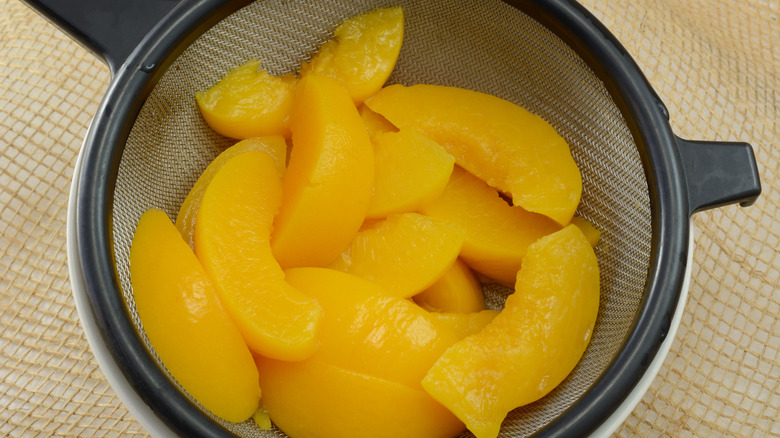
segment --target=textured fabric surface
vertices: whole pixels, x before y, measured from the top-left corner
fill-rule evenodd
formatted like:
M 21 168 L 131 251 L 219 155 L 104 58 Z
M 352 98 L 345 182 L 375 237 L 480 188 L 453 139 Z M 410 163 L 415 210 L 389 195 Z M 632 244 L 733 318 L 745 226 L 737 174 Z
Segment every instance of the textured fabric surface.
M 754 145 L 763 185 L 762 197 L 750 209 L 730 206 L 697 214 L 694 259 L 689 297 L 677 336 L 658 376 L 631 416 L 617 431 L 617 436 L 780 436 L 780 323 L 780 256 L 779 188 L 780 152 L 779 112 L 780 40 L 780 3 L 770 1 L 678 0 L 601 2 L 590 0 L 581 2 L 612 31 L 634 57 L 668 107 L 674 131 L 682 138 L 748 142 Z M 0 0 L 0 234 L 0 407 L 0 436 L 144 436 L 145 432 L 119 401 L 97 365 L 79 323 L 68 280 L 65 241 L 68 188 L 79 146 L 109 81 L 108 69 L 89 53 L 18 1 Z

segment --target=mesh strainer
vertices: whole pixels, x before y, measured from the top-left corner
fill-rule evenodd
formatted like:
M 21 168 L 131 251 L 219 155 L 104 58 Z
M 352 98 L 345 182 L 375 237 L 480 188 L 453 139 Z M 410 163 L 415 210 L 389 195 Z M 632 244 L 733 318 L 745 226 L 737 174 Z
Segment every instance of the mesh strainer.
M 211 159 L 235 141 L 214 134 L 199 117 L 193 93 L 210 86 L 232 67 L 256 57 L 272 75 L 295 71 L 345 18 L 382 6 L 403 5 L 406 17 L 406 39 L 390 83 L 428 83 L 457 86 L 493 94 L 519 104 L 547 120 L 568 141 L 583 176 L 583 199 L 577 212 L 603 232 L 596 250 L 602 274 L 601 308 L 592 341 L 579 365 L 561 386 L 540 401 L 511 412 L 500 433 L 507 437 L 561 435 L 608 431 L 629 413 L 654 375 L 670 343 L 681 310 L 690 255 L 690 217 L 695 211 L 736 201 L 749 206 L 761 192 L 751 146 L 741 143 L 692 142 L 672 135 L 666 110 L 624 49 L 588 12 L 572 1 L 428 0 L 305 1 L 273 0 L 250 3 L 207 0 L 177 3 L 154 0 L 124 2 L 29 0 L 32 5 L 106 59 L 113 73 L 112 83 L 90 129 L 75 172 L 69 221 L 69 254 L 73 287 L 84 326 L 103 370 L 132 411 L 150 430 L 195 435 L 284 436 L 279 430 L 261 431 L 250 422 L 237 425 L 225 423 L 200 408 L 170 380 L 145 338 L 134 307 L 128 269 L 129 246 L 137 219 L 150 207 L 163 208 L 173 219 L 189 190 Z M 506 290 L 487 288 L 490 305 L 500 307 Z

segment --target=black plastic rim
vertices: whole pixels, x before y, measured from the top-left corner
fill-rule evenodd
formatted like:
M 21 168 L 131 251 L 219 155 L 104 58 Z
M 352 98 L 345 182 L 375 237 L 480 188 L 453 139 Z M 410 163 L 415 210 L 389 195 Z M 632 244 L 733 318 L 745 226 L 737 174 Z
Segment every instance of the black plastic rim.
M 575 2 L 564 0 L 506 1 L 531 16 L 564 40 L 590 67 L 604 83 L 628 124 L 638 148 L 648 181 L 653 229 L 650 266 L 641 309 L 625 345 L 601 378 L 570 409 L 534 436 L 583 436 L 599 427 L 628 396 L 655 356 L 668 331 L 680 295 L 687 258 L 689 231 L 689 217 L 685 178 L 666 110 L 635 63 L 616 39 L 590 13 Z M 94 119 L 86 140 L 76 211 L 77 244 L 90 310 L 113 357 L 136 392 L 171 429 L 184 436 L 231 436 L 229 432 L 191 403 L 187 397 L 174 387 L 147 351 L 123 301 L 114 262 L 111 234 L 113 190 L 122 152 L 131 128 L 145 100 L 164 71 L 193 40 L 224 17 L 245 5 L 249 1 L 201 0 L 185 6 L 181 4 L 156 26 L 117 72 Z

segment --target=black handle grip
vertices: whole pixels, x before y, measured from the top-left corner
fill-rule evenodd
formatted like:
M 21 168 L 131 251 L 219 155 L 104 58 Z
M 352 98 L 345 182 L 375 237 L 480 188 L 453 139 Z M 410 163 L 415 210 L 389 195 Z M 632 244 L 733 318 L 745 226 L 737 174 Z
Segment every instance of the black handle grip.
M 738 202 L 743 207 L 751 205 L 756 201 L 761 192 L 761 187 L 756 160 L 752 147 L 748 143 L 692 141 L 677 138 L 678 149 L 682 160 L 687 188 L 690 214 L 704 210 Z
M 83 45 L 103 59 L 108 65 L 113 75 L 153 26 L 177 4 L 180 0 L 22 0 Z

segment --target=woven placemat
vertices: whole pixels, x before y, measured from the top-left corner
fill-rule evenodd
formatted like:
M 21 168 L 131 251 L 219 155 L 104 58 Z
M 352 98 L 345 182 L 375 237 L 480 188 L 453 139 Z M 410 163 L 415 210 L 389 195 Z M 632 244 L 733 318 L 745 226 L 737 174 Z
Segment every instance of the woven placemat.
M 780 160 L 780 48 L 780 6 L 776 0 L 624 0 L 612 2 L 582 1 L 631 52 L 669 109 L 674 131 L 683 138 L 749 142 L 755 147 L 764 191 L 757 204 L 747 209 L 731 206 L 695 215 L 696 235 L 692 283 L 681 325 L 665 363 L 641 403 L 617 432 L 617 436 L 780 436 L 780 323 L 780 261 L 779 180 Z M 142 436 L 146 434 L 118 399 L 100 371 L 79 324 L 68 279 L 65 240 L 68 188 L 79 146 L 110 79 L 106 66 L 18 1 L 0 0 L 0 303 L 0 436 Z

